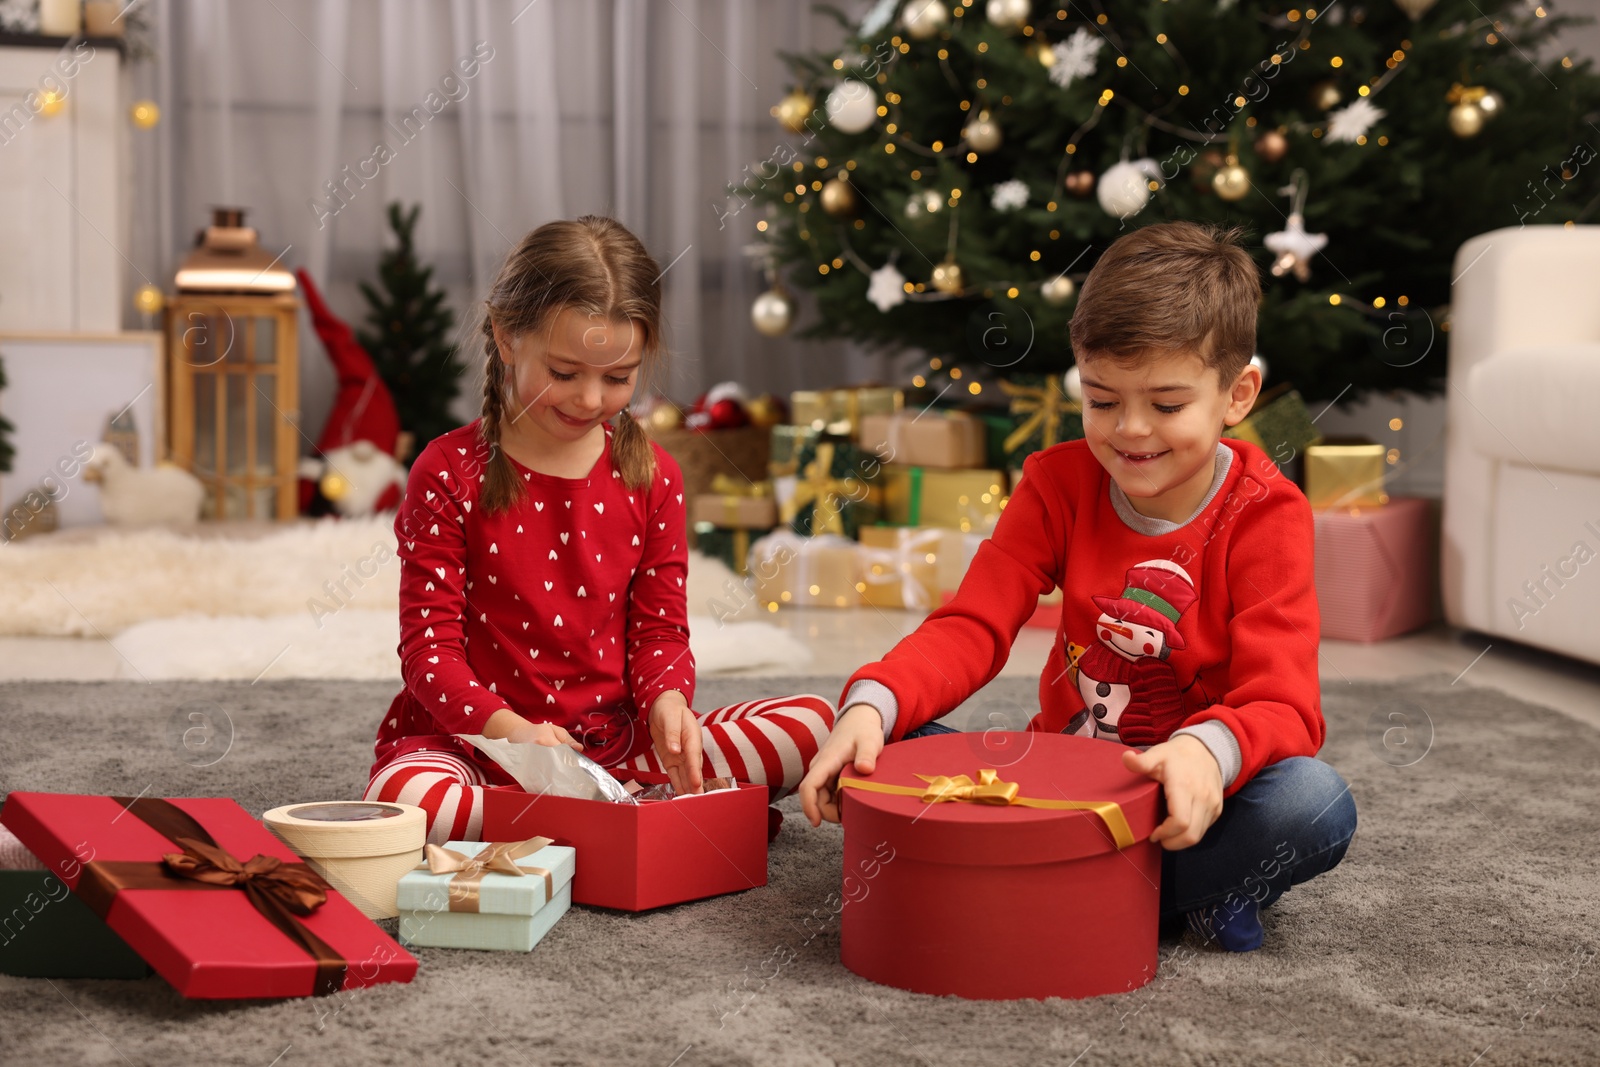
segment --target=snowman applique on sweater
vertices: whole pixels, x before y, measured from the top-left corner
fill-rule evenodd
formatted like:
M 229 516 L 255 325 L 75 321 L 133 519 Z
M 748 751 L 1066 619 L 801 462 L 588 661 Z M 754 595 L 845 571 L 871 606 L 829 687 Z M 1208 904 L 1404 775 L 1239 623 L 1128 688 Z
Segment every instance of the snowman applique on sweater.
M 1120 596 L 1092 596 L 1092 601 L 1102 611 L 1095 624 L 1096 641 L 1086 647 L 1067 644 L 1068 669 L 1086 706 L 1070 720 L 1066 733 L 1119 741 L 1132 745 L 1149 745 L 1169 735 L 1184 719 L 1184 705 L 1175 670 L 1169 661 L 1171 652 L 1186 647 L 1179 626 L 1183 613 L 1197 598 L 1192 579 L 1182 567 L 1170 560 L 1148 560 L 1128 569 L 1125 587 Z

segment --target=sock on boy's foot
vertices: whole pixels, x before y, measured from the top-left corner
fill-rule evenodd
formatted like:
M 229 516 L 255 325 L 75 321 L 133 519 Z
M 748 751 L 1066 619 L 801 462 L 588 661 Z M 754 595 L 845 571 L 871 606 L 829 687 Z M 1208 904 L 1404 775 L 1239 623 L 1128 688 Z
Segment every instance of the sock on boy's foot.
M 1240 904 L 1229 901 L 1187 912 L 1188 927 L 1203 939 L 1215 940 L 1220 947 L 1229 952 L 1243 952 L 1257 950 L 1263 944 L 1264 934 L 1260 921 L 1259 904 L 1253 898 Z

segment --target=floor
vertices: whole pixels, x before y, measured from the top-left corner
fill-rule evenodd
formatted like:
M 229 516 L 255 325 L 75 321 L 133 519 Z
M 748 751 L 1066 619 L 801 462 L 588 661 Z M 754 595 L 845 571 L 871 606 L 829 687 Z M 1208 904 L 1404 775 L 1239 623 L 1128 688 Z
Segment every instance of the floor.
M 1600 667 L 1438 624 L 1427 630 L 1371 645 L 1328 640 L 1321 643 L 1321 673 L 1325 688 L 1362 681 L 1382 681 L 1447 673 L 1459 684 L 1497 689 L 1522 700 L 1547 706 L 1600 729 Z M 767 669 L 750 674 L 804 674 L 845 677 L 867 661 L 880 657 L 920 622 L 920 614 L 872 609 L 789 609 L 763 618 L 791 631 L 812 649 L 813 661 L 801 669 Z M 4 637 L 0 639 L 0 680 L 96 680 L 116 678 L 119 654 L 106 640 L 47 637 Z M 1023 629 L 1001 676 L 1039 676 L 1053 637 L 1051 630 Z

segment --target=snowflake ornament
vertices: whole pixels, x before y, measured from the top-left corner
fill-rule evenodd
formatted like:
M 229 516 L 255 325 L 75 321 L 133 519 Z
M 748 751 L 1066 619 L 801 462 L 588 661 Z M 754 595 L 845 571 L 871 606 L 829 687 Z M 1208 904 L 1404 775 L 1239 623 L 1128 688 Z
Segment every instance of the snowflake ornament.
M 1376 122 L 1384 117 L 1387 112 L 1377 108 L 1368 97 L 1362 97 L 1330 115 L 1326 139 L 1331 142 L 1354 143 L 1368 131 Z
M 1098 54 L 1104 44 L 1103 38 L 1080 26 L 1069 38 L 1054 45 L 1053 51 L 1055 58 L 1049 69 L 1049 76 L 1056 85 L 1066 89 L 1076 79 L 1092 76 L 1095 72 Z
M 993 188 L 991 204 L 995 210 L 1005 212 L 1016 210 L 1027 204 L 1028 192 L 1026 183 L 1020 180 L 1012 179 L 998 184 Z
M 904 288 L 906 279 L 891 262 L 871 272 L 867 297 L 880 311 L 885 313 L 905 302 L 906 296 Z

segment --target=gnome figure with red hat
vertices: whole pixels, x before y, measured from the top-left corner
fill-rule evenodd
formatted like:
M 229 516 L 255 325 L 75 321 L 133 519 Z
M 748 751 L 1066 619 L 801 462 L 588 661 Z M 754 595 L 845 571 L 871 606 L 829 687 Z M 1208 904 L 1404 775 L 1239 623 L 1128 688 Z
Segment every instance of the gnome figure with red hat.
M 1168 560 L 1148 560 L 1127 570 L 1126 586 L 1120 596 L 1095 596 L 1091 598 L 1102 613 L 1095 624 L 1097 640 L 1076 657 L 1077 687 L 1086 707 L 1071 719 L 1066 733 L 1113 740 L 1134 746 L 1154 744 L 1180 725 L 1185 712 L 1174 669 L 1168 661 L 1171 650 L 1185 648 L 1177 623 L 1197 598 L 1192 579 L 1183 568 Z
M 347 518 L 397 508 L 407 472 L 396 456 L 401 434 L 396 406 L 370 355 L 362 348 L 348 325 L 331 313 L 308 274 L 300 269 L 296 274 L 312 317 L 312 322 L 339 380 L 333 407 L 316 445 L 318 454 L 300 461 L 300 506 L 302 513 L 317 515 L 334 510 Z

